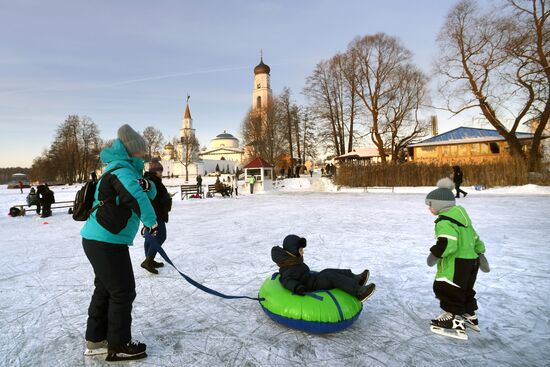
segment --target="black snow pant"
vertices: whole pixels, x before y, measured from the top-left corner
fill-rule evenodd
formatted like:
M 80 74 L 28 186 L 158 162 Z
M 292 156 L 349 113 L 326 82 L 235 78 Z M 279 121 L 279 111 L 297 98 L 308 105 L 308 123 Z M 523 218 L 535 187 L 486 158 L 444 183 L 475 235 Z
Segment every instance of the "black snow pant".
M 360 287 L 358 278 L 348 269 L 325 269 L 320 272 L 311 274 L 307 282 L 306 288 L 308 291 L 325 290 L 333 288 L 338 288 L 356 297 L 359 287 Z
M 135 281 L 128 246 L 83 239 L 83 249 L 93 268 L 95 276 L 94 282 L 95 288 L 89 307 L 86 334 L 86 341 L 98 342 L 106 339 L 109 345 L 118 345 L 128 343 L 131 339 L 132 304 L 136 296 L 135 289 Z
M 460 190 L 461 183 L 455 183 L 455 187 L 456 193 L 455 197 L 458 198 L 460 197 L 460 193 L 464 194 L 462 195 L 464 196 L 468 193 L 466 192 L 461 189 Z
M 479 259 L 461 259 L 457 258 L 455 261 L 455 267 L 454 282 L 458 287 L 443 281 L 434 281 L 433 288 L 436 298 L 440 300 L 440 307 L 445 311 L 458 315 L 466 313 L 473 315 L 478 308 L 475 296 L 477 292 L 473 289 L 479 268 Z

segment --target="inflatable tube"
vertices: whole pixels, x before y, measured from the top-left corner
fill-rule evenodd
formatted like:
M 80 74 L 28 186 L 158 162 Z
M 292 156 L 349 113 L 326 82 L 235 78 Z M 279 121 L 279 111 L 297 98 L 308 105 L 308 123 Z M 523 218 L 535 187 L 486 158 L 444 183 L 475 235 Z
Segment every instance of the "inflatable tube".
M 275 321 L 292 328 L 315 333 L 330 333 L 340 331 L 351 325 L 359 316 L 362 310 L 362 303 L 355 297 L 339 289 L 322 290 L 309 293 L 304 296 L 297 295 L 284 288 L 279 280 L 280 274 L 276 273 L 264 281 L 259 291 L 260 304 L 267 315 Z

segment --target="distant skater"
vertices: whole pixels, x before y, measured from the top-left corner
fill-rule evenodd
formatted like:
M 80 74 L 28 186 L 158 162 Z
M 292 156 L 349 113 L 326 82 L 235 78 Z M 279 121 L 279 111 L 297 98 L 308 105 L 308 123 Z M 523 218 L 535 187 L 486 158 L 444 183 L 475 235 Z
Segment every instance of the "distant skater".
M 461 192 L 463 195 L 465 198 L 467 194 L 468 193 L 460 189 L 460 187 L 463 181 L 463 173 L 460 167 L 458 166 L 453 166 L 453 181 L 455 186 L 456 192 L 456 198 L 459 198 Z

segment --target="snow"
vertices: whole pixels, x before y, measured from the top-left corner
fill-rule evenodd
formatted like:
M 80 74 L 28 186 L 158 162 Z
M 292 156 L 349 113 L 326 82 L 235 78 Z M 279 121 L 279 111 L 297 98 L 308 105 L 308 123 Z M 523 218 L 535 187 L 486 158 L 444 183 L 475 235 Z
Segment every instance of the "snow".
M 277 270 L 270 258 L 270 247 L 281 243 L 285 235 L 293 233 L 307 237 L 306 261 L 311 268 L 342 267 L 358 272 L 368 267 L 377 290 L 354 325 L 340 333 L 328 335 L 314 335 L 286 328 L 270 320 L 255 301 L 220 299 L 193 288 L 171 267 L 163 267 L 155 277 L 139 267 L 143 257 L 142 239 L 138 235 L 130 251 L 135 271 L 137 296 L 133 310 L 133 337 L 148 344 L 148 359 L 125 364 L 132 366 L 268 366 L 276 365 L 344 366 L 543 366 L 550 360 L 550 306 L 548 302 L 550 253 L 547 236 L 550 223 L 550 188 L 538 186 L 507 187 L 476 191 L 467 188 L 468 198 L 458 200 L 469 212 L 478 232 L 486 244 L 491 273 L 479 273 L 477 285 L 481 333 L 469 331 L 469 341 L 445 338 L 429 331 L 429 319 L 441 313 L 431 288 L 435 269 L 427 267 L 425 259 L 433 242 L 433 217 L 424 205 L 424 196 L 435 187 L 402 188 L 373 190 L 337 188 L 327 179 L 305 177 L 280 181 L 277 190 L 248 196 L 242 188 L 238 199 L 211 198 L 180 201 L 175 195 L 164 249 L 180 270 L 205 285 L 227 294 L 256 296 L 262 281 Z M 45 220 L 32 214 L 14 219 L 6 215 L 10 206 L 24 202 L 25 195 L 0 185 L 0 227 L 4 233 L 0 242 L 0 366 L 103 366 L 102 357 L 84 357 L 84 336 L 88 306 L 93 288 L 93 272 L 83 252 L 79 232 L 82 225 L 60 210 Z M 57 201 L 73 199 L 78 186 L 53 187 Z M 176 192 L 177 186 L 169 186 L 169 191 Z

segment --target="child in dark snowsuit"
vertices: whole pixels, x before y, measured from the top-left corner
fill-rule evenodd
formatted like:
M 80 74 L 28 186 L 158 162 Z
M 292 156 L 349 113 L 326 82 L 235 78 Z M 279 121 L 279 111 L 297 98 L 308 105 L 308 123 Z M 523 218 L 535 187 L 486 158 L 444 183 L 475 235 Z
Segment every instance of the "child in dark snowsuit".
M 154 274 L 158 274 L 157 268 L 165 266 L 162 262 L 156 262 L 154 259 L 157 253 L 152 247 L 151 241 L 156 240 L 159 245 L 163 244 L 167 236 L 165 223 L 167 223 L 172 204 L 172 198 L 162 182 L 162 177 L 163 167 L 157 159 L 154 159 L 150 162 L 148 172 L 143 176 L 155 185 L 157 194 L 152 201 L 152 205 L 155 211 L 158 226 L 156 235 L 153 240 L 150 237 L 145 239 L 144 247 L 146 259 L 142 262 L 141 267 Z
M 452 192 L 453 182 L 448 178 L 443 178 L 437 183 L 438 189 L 434 190 L 428 194 L 425 201 L 429 208 L 431 213 L 438 216 L 435 222 L 435 234 L 437 241 L 435 245 L 431 247 L 427 262 L 429 266 L 438 265 L 433 288 L 435 295 L 440 301 L 440 306 L 444 312 L 432 321 L 432 325 L 440 328 L 451 329 L 458 334 L 463 334 L 466 325 L 479 332 L 478 321 L 475 311 L 477 308 L 476 293 L 473 289 L 479 268 L 486 273 L 490 270 L 487 260 L 484 255 L 485 246 L 478 236 L 466 211 L 463 207 L 455 205 L 455 197 Z
M 309 267 L 304 263 L 303 256 L 303 252 L 306 245 L 306 239 L 295 235 L 287 235 L 283 242 L 283 247 L 277 246 L 273 247 L 271 252 L 272 260 L 279 266 L 280 280 L 283 286 L 296 294 L 303 295 L 310 291 L 338 288 L 356 297 L 362 302 L 366 301 L 372 294 L 376 288 L 374 284 L 366 284 L 369 277 L 369 270 L 364 270 L 361 274 L 357 275 L 353 274 L 349 269 L 325 269 L 317 273 L 311 273 Z

